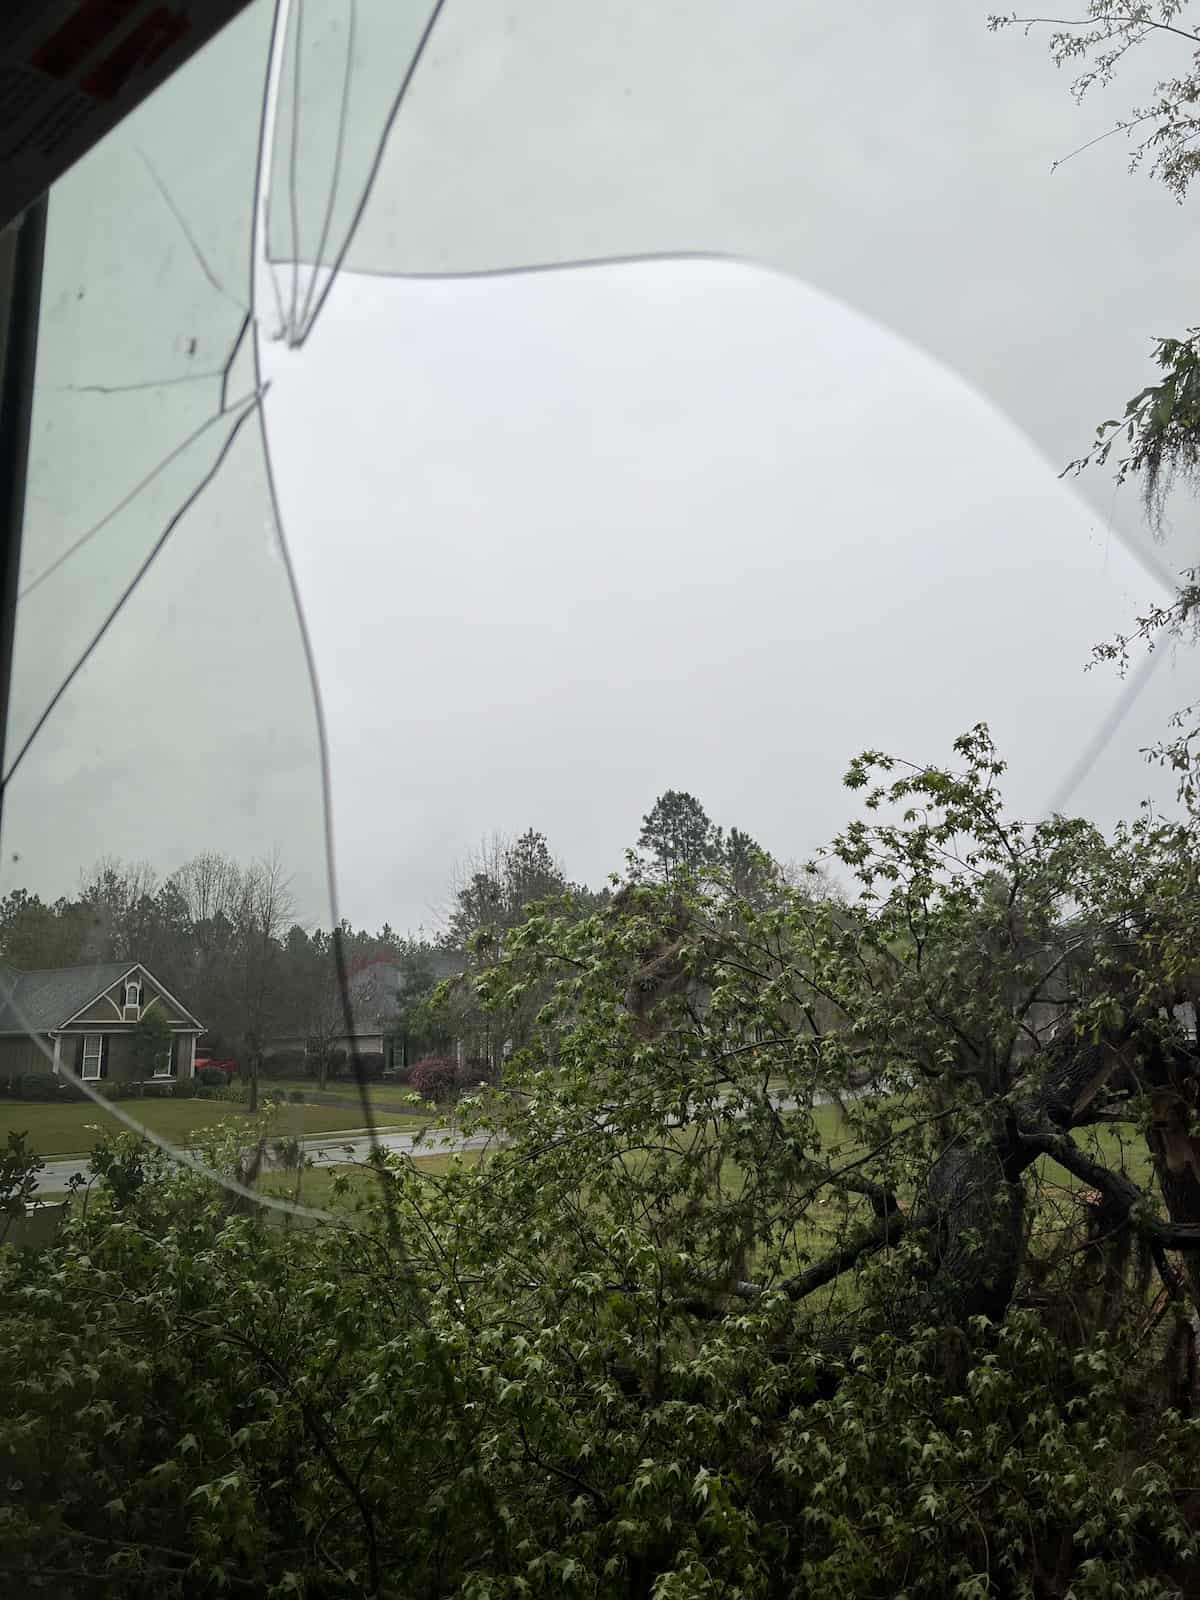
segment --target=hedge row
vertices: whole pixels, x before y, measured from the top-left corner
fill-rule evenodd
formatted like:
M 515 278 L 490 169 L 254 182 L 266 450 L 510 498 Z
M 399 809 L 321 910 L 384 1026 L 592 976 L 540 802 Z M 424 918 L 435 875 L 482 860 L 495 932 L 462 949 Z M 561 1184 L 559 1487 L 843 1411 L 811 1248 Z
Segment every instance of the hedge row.
M 47 1072 L 16 1074 L 0 1079 L 0 1095 L 16 1100 L 61 1103 L 83 1102 L 91 1098 L 82 1090 L 61 1078 Z M 194 1098 L 197 1086 L 192 1078 L 128 1081 L 101 1079 L 93 1086 L 103 1098 L 114 1101 L 135 1098 Z

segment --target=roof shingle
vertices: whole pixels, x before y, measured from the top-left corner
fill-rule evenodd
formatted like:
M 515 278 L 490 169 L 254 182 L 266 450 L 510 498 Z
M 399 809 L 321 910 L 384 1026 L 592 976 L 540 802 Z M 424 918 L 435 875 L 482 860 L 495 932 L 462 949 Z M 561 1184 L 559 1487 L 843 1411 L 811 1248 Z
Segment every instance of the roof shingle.
M 0 1034 L 42 1033 L 60 1026 L 118 980 L 137 963 L 128 961 L 96 962 L 68 968 L 23 971 L 0 963 Z

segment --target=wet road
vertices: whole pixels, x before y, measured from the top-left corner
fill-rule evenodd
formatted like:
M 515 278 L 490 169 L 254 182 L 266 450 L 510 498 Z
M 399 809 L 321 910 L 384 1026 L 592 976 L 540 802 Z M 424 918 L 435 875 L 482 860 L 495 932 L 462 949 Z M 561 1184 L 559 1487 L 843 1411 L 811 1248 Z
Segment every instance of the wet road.
M 448 1129 L 381 1131 L 373 1138 L 363 1129 L 306 1138 L 300 1141 L 305 1158 L 319 1168 L 367 1160 L 373 1146 L 389 1151 L 407 1153 L 418 1150 L 421 1155 L 447 1154 L 455 1151 L 484 1148 L 495 1136 L 480 1134 L 464 1136 Z M 82 1174 L 86 1180 L 92 1176 L 86 1157 L 79 1156 L 71 1158 L 52 1158 L 47 1161 L 38 1181 L 37 1193 L 63 1193 L 73 1175 Z M 798 1103 L 794 1097 L 774 1093 L 771 1097 L 778 1110 L 794 1110 Z M 819 1096 L 816 1103 L 825 1103 L 827 1097 Z

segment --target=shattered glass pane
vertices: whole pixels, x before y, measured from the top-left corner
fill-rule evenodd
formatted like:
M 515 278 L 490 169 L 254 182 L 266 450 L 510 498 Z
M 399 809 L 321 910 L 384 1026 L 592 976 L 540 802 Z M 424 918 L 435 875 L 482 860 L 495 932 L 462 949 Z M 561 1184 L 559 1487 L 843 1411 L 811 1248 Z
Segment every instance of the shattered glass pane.
M 63 961 L 85 965 L 76 987 L 109 988 L 113 961 L 139 962 L 201 1012 L 166 927 L 176 875 L 197 857 L 218 854 L 243 863 L 285 861 L 289 900 L 303 922 L 331 926 L 319 732 L 301 631 L 275 521 L 260 422 L 251 261 L 261 107 L 272 20 L 269 6 L 253 7 L 55 186 L 50 204 L 8 736 L 0 888 L 78 903 L 83 921 L 63 932 Z M 29 1071 L 54 1049 L 45 994 L 6 976 L 3 1000 L 31 1032 Z M 110 1061 L 84 1055 L 79 1027 L 71 1027 L 54 1067 L 106 1088 Z M 119 931 L 104 913 L 134 879 L 146 898 L 140 941 L 130 944 L 130 909 L 121 906 Z M 112 1116 L 142 1128 L 141 1106 L 121 1104 Z M 163 1077 L 189 1075 L 179 1046 Z M 116 1051 L 111 1063 L 114 1082 L 133 1070 Z M 209 115 L 218 84 L 222 117 Z
M 379 160 L 440 6 L 421 0 L 388 7 L 358 0 L 303 0 L 285 8 L 286 30 L 275 59 L 266 232 L 268 255 L 282 267 L 275 279 L 276 304 L 290 342 L 302 342 L 317 315 L 326 278 L 313 268 L 343 263 L 364 209 L 375 194 Z
M 715 252 L 777 267 L 881 322 L 961 374 L 1028 433 L 1056 469 L 1084 452 L 1096 422 L 1148 357 L 1147 303 L 1163 328 L 1189 325 L 1194 222 L 1158 185 L 1128 176 L 1119 140 L 1053 168 L 1147 94 L 1172 46 L 1149 40 L 1123 68 L 1116 85 L 1076 106 L 1037 38 L 987 33 L 985 8 L 945 0 L 917 11 L 878 2 L 842 12 L 768 0 L 746 13 L 714 0 L 667 6 L 461 0 L 440 10 L 389 136 L 387 121 L 433 7 L 358 5 L 346 144 L 335 224 L 317 251 L 335 146 L 331 122 L 341 102 L 348 0 L 292 4 L 276 128 L 271 243 L 276 260 L 329 263 L 343 251 L 345 217 L 380 140 L 382 163 L 343 265 L 369 274 L 469 273 L 658 253 Z M 1155 559 L 1135 504 L 1113 506 L 1103 473 L 1080 482 L 1092 506 Z M 301 181 L 312 171 L 295 250 L 282 177 L 296 147 Z M 300 146 L 293 141 L 290 83 L 301 84 Z M 310 154 L 309 129 L 325 143 L 323 163 Z M 1178 563 L 1157 555 L 1165 576 Z
M 145 861 L 164 877 L 200 854 L 285 863 L 299 924 L 444 931 L 448 883 L 482 836 L 544 827 L 580 881 L 603 882 L 656 792 L 682 781 L 785 857 L 801 860 L 841 823 L 840 775 L 855 749 L 881 745 L 925 760 L 981 717 L 997 732 L 1023 815 L 1070 805 L 1108 822 L 1164 787 L 1137 757 L 1187 695 L 1180 663 L 1161 653 L 1129 679 L 1083 670 L 1092 646 L 1169 592 L 1185 535 L 1152 541 L 1140 505 L 1100 471 L 1060 484 L 1057 474 L 1136 385 L 1148 350 L 1147 300 L 1164 328 L 1188 325 L 1190 222 L 1156 186 L 1131 180 L 1111 150 L 1050 167 L 1101 134 L 1159 70 L 1152 46 L 1114 90 L 1077 107 L 1030 41 L 987 33 L 984 13 L 949 1 L 918 17 L 880 4 L 837 15 L 767 0 L 753 18 L 708 0 L 667 7 L 300 0 L 259 1 L 54 189 L 52 202 L 8 753 L 2 887 L 59 895 L 95 860 Z M 291 1049 L 309 1032 L 296 1012 L 274 1027 Z M 327 819 L 341 891 L 332 897 Z

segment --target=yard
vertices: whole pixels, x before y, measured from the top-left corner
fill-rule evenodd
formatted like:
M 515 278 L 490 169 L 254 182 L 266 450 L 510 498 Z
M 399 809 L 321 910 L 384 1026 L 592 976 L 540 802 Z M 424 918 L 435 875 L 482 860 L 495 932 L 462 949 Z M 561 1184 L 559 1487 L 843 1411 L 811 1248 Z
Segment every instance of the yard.
M 307 1103 L 319 1106 L 361 1107 L 360 1090 L 355 1082 L 348 1080 L 332 1080 L 325 1091 L 320 1090 L 313 1080 L 301 1078 L 275 1079 L 263 1078 L 260 1086 L 263 1093 L 302 1093 Z M 417 1117 L 434 1115 L 434 1108 L 414 1099 L 414 1093 L 408 1085 L 376 1081 L 366 1085 L 367 1097 L 373 1111 L 402 1113 Z
M 0 1101 L 0 1144 L 5 1143 L 10 1132 L 25 1132 L 29 1148 L 44 1156 L 86 1154 L 103 1135 L 117 1131 L 123 1126 L 107 1107 L 88 1102 L 59 1104 L 5 1100 Z M 147 1098 L 120 1102 L 120 1109 L 154 1134 L 180 1144 L 222 1122 L 250 1121 L 244 1106 L 231 1101 Z M 361 1109 L 284 1102 L 275 1109 L 273 1125 L 274 1135 L 305 1137 L 361 1128 L 363 1121 Z M 424 1126 L 427 1118 L 378 1107 L 373 1113 L 377 1126 L 393 1130 Z
M 297 1193 L 297 1174 L 271 1171 L 260 1180 L 259 1187 L 264 1194 L 291 1199 L 297 1198 L 306 1205 L 331 1210 L 356 1208 L 358 1204 L 378 1194 L 378 1176 L 364 1163 L 348 1163 L 335 1166 L 303 1168 Z M 483 1158 L 483 1152 L 471 1149 L 458 1156 L 448 1153 L 424 1155 L 414 1154 L 408 1157 L 414 1167 L 425 1176 L 434 1179 L 445 1175 L 456 1160 L 473 1167 Z M 344 1193 L 335 1193 L 334 1182 L 339 1175 L 348 1181 Z

